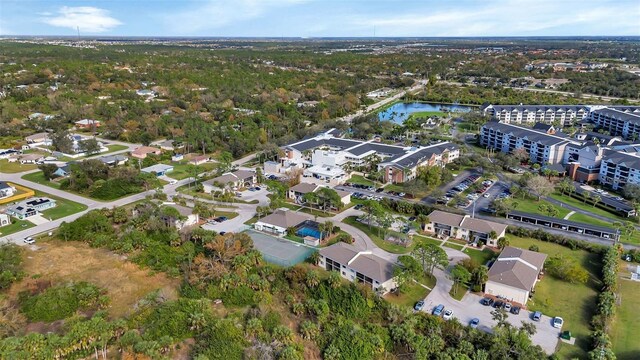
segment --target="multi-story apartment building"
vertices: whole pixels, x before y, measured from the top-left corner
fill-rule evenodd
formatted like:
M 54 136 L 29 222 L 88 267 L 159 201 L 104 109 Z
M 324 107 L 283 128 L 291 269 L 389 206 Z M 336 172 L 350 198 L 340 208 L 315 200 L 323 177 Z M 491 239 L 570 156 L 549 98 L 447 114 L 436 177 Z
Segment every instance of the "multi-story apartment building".
M 617 189 L 623 187 L 627 184 L 640 184 L 640 156 L 636 153 L 626 153 L 622 151 L 609 150 L 605 150 L 603 158 L 600 165 L 599 180 L 602 185 L 607 185 L 614 189 Z
M 604 129 L 614 136 L 621 136 L 626 139 L 631 139 L 636 140 L 640 139 L 640 110 L 633 107 L 621 107 L 617 108 L 598 108 L 590 112 L 589 119 L 598 128 Z
M 525 124 L 540 123 L 551 124 L 555 122 L 563 126 L 571 124 L 571 122 L 581 120 L 587 116 L 589 112 L 589 107 L 584 105 L 489 105 L 483 108 L 484 114 L 508 124 Z
M 572 144 L 579 145 L 579 142 L 574 141 L 564 134 L 551 131 L 547 131 L 520 127 L 515 125 L 492 121 L 487 123 L 481 128 L 480 139 L 480 143 L 482 146 L 495 149 L 505 153 L 510 153 L 517 149 L 523 149 L 529 154 L 531 163 L 548 164 L 546 163 L 555 164 L 562 163 L 564 158 L 567 145 Z
M 426 165 L 436 165 L 443 166 L 459 156 L 459 150 L 457 146 L 451 143 L 447 142 L 421 147 L 407 147 L 395 145 L 384 144 L 374 140 L 365 141 L 339 138 L 334 128 L 333 129 L 313 137 L 307 138 L 284 147 L 284 156 L 280 160 L 280 169 L 296 168 L 303 169 L 305 176 L 310 176 L 324 180 L 339 182 L 346 179 L 351 170 L 371 162 L 378 163 L 378 170 L 384 170 L 385 182 L 401 183 L 415 178 L 418 167 Z

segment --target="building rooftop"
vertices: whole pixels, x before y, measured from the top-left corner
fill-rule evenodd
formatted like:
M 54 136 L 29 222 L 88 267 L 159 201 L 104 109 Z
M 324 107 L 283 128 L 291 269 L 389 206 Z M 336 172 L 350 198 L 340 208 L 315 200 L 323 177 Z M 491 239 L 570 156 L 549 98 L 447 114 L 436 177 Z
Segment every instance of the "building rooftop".
M 568 138 L 563 136 L 547 134 L 543 132 L 510 124 L 500 122 L 492 121 L 483 125 L 483 128 L 489 129 L 520 138 L 526 139 L 532 142 L 540 143 L 549 146 L 557 145 L 563 143 L 570 143 L 568 142 L 579 144 L 575 141 L 572 141 Z
M 530 291 L 533 287 L 548 255 L 514 247 L 505 247 L 502 252 L 493 264 L 489 270 L 489 281 L 495 282 L 523 290 Z
M 333 245 L 323 248 L 319 251 L 320 255 L 335 261 L 379 282 L 383 283 L 393 278 L 393 271 L 395 264 L 392 262 L 377 256 L 369 252 L 359 251 L 352 245 L 340 242 Z
M 318 185 L 310 183 L 306 183 L 302 182 L 290 188 L 292 191 L 304 194 L 314 192 L 318 187 Z
M 271 214 L 264 217 L 257 221 L 259 222 L 283 228 L 293 227 L 297 226 L 303 222 L 310 219 L 310 216 L 296 212 L 286 208 L 281 208 L 276 210 Z
M 170 169 L 173 169 L 173 166 L 164 164 L 157 164 L 147 167 L 141 169 L 142 172 L 153 173 L 164 172 Z

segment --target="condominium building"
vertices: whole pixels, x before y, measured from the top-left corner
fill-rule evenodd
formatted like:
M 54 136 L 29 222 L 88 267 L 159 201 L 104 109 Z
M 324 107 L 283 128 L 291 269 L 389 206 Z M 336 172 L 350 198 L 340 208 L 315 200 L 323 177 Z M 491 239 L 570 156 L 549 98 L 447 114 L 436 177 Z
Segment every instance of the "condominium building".
M 640 184 L 640 156 L 636 153 L 626 153 L 621 151 L 609 150 L 604 150 L 604 156 L 601 162 L 599 173 L 599 180 L 601 184 L 610 186 L 614 189 L 620 188 L 627 184 Z
M 498 239 L 505 236 L 507 225 L 485 220 L 473 218 L 468 215 L 462 215 L 435 210 L 428 215 L 429 223 L 425 223 L 424 230 L 439 237 L 451 237 L 465 240 L 471 243 L 483 242 L 490 246 L 497 246 Z
M 538 122 L 548 124 L 556 122 L 562 126 L 569 125 L 571 122 L 581 120 L 587 116 L 589 112 L 589 107 L 584 105 L 489 105 L 483 108 L 484 114 L 502 122 L 509 124 L 530 124 Z
M 332 182 L 340 182 L 347 179 L 352 169 L 366 165 L 370 162 L 378 163 L 378 170 L 385 170 L 385 182 L 401 183 L 415 178 L 417 168 L 426 165 L 438 165 L 443 166 L 459 156 L 459 150 L 457 146 L 451 143 L 447 142 L 421 147 L 409 147 L 385 144 L 375 140 L 364 141 L 335 137 L 339 134 L 333 129 L 313 137 L 307 138 L 284 147 L 284 156 L 280 161 L 280 167 L 281 171 L 292 168 L 304 169 L 304 175 Z
M 640 137 L 640 112 L 632 107 L 622 107 L 620 108 L 602 108 L 593 110 L 589 115 L 589 120 L 595 124 L 597 128 L 603 129 L 609 132 L 610 135 L 617 136 L 621 136 L 626 139 L 638 140 Z
M 487 122 L 481 129 L 480 138 L 480 143 L 482 146 L 495 149 L 505 153 L 510 153 L 517 149 L 524 149 L 529 155 L 531 163 L 545 164 L 549 163 L 553 164 L 562 163 L 564 158 L 567 145 L 572 144 L 581 144 L 573 140 L 564 134 L 555 132 L 550 127 L 547 131 L 527 128 L 495 121 Z

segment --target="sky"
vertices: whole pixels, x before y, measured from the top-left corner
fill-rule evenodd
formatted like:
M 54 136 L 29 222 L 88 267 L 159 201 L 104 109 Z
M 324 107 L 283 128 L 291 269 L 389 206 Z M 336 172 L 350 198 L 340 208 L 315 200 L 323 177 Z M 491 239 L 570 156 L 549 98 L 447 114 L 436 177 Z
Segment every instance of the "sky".
M 82 36 L 193 36 L 248 37 L 378 37 L 500 36 L 640 36 L 640 0 L 376 0 L 108 0 L 96 1 L 74 0 L 0 0 L 0 35 L 76 35 L 78 27 Z

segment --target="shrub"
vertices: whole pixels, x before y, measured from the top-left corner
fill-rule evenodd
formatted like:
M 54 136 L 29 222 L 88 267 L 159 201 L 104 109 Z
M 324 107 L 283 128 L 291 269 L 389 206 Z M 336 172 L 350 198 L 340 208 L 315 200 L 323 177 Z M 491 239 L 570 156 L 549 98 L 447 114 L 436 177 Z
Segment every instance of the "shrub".
M 14 282 L 20 280 L 24 274 L 22 270 L 23 261 L 22 254 L 22 250 L 19 246 L 12 244 L 4 244 L 0 246 L 0 290 L 7 288 Z
M 21 310 L 30 321 L 45 321 L 49 322 L 66 318 L 72 315 L 78 310 L 87 310 L 103 306 L 108 300 L 103 294 L 102 289 L 90 283 L 84 282 L 70 283 L 48 288 L 41 293 L 34 296 L 26 291 L 19 294 L 19 301 L 21 306 Z

